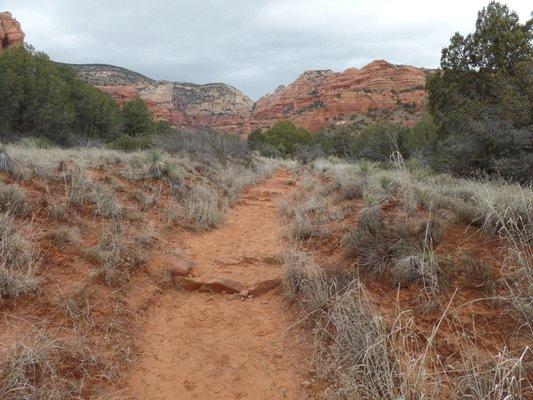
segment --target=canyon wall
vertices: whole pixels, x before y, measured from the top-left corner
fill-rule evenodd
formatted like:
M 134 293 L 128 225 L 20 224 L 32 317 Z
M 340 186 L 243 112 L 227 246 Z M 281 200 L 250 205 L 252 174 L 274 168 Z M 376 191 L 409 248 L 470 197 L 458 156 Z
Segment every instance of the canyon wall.
M 286 87 L 281 86 L 272 94 L 267 95 L 257 101 L 251 117 L 251 127 L 266 128 L 281 119 L 290 119 L 297 125 L 313 131 L 332 124 L 343 124 L 362 118 L 375 119 L 380 116 L 392 122 L 413 125 L 419 118 L 424 108 L 426 72 L 416 67 L 394 65 L 382 60 L 377 60 L 360 69 L 352 68 L 340 73 L 327 70 L 316 70 L 305 72 L 295 81 Z
M 17 45 L 22 45 L 24 41 L 24 34 L 18 21 L 12 17 L 11 13 L 7 12 L 0 12 L 0 52 L 12 46 Z
M 247 96 L 234 87 L 221 83 L 199 85 L 192 83 L 158 81 L 124 68 L 101 64 L 65 64 L 73 69 L 78 77 L 108 93 L 121 104 L 133 98 L 139 97 L 145 100 L 155 118 L 166 120 L 179 129 L 192 130 L 209 128 L 221 132 L 231 132 L 245 135 L 256 129 L 267 129 L 280 120 L 291 120 L 297 125 L 313 131 L 329 126 L 356 123 L 364 124 L 378 119 L 382 119 L 411 126 L 421 117 L 427 95 L 424 89 L 427 71 L 416 67 L 391 64 L 383 60 L 376 60 L 360 69 L 350 68 L 341 73 L 328 70 L 312 70 L 304 73 L 288 86 L 280 86 L 274 93 L 264 96 L 255 103 Z M 9 12 L 1 12 L 0 17 L 0 50 L 23 43 L 24 35 L 19 24 Z

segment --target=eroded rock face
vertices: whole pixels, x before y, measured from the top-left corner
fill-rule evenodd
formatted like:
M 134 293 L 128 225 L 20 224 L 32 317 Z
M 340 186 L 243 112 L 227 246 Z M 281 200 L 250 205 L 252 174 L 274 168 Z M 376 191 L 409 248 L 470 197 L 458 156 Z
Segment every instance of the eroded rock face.
M 138 97 L 142 98 L 156 117 L 167 120 L 173 125 L 182 129 L 196 129 L 209 128 L 222 132 L 228 132 L 245 133 L 249 131 L 249 119 L 254 103 L 251 99 L 235 88 L 226 84 L 218 83 L 201 85 L 188 83 L 157 81 L 123 68 L 107 65 L 95 65 L 70 65 L 80 78 L 108 93 L 112 96 L 121 104 L 133 98 Z
M 376 116 L 381 114 L 391 121 L 412 126 L 418 119 L 423 110 L 426 94 L 424 87 L 426 80 L 426 71 L 415 67 L 394 65 L 382 60 L 377 60 L 360 69 L 351 68 L 339 74 L 329 70 L 307 71 L 294 82 L 286 87 L 280 87 L 272 94 L 266 95 L 257 102 L 251 117 L 250 126 L 254 128 L 267 128 L 280 119 L 290 119 L 297 125 L 315 131 L 330 124 L 342 124 L 361 116 Z
M 0 52 L 12 46 L 18 45 L 22 45 L 24 41 L 24 34 L 22 30 L 18 21 L 12 17 L 11 13 L 7 12 L 0 12 Z
M 413 125 L 419 118 L 424 108 L 426 73 L 423 69 L 407 66 L 394 65 L 379 59 L 360 69 L 352 68 L 338 74 L 330 70 L 307 71 L 288 87 L 280 86 L 274 93 L 265 96 L 255 103 L 240 91 L 228 85 L 220 83 L 202 85 L 154 80 L 126 69 L 107 65 L 70 65 L 82 79 L 110 94 L 121 104 L 135 97 L 140 97 L 145 100 L 153 114 L 158 118 L 166 120 L 180 129 L 193 129 L 210 128 L 216 131 L 247 134 L 256 128 L 265 129 L 284 119 L 292 120 L 296 124 L 314 132 L 326 126 L 357 121 L 364 123 L 377 118 L 384 118 L 392 122 Z

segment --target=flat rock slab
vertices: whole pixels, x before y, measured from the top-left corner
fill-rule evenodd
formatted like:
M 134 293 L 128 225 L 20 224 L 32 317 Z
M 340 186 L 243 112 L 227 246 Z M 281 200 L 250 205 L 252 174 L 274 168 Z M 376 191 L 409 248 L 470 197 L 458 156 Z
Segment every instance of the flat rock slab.
M 262 295 L 267 293 L 278 288 L 281 284 L 281 278 L 275 278 L 273 279 L 265 280 L 257 283 L 253 289 L 250 292 L 251 295 L 256 296 Z
M 220 293 L 224 292 L 232 294 L 233 293 L 239 293 L 247 288 L 242 283 L 226 278 L 220 278 L 209 282 L 204 283 L 202 286 L 208 291 L 216 293 Z

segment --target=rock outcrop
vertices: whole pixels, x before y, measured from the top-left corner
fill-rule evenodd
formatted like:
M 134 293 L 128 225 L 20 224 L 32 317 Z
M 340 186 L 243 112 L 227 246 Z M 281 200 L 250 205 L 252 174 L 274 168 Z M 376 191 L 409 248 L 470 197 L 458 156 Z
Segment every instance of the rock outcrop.
M 381 116 L 393 122 L 411 125 L 417 121 L 423 111 L 426 94 L 424 87 L 426 80 L 426 72 L 422 69 L 409 66 L 394 65 L 382 60 L 377 60 L 359 69 L 351 68 L 339 74 L 329 70 L 318 70 L 305 72 L 294 82 L 286 87 L 281 86 L 272 94 L 267 95 L 257 101 L 252 114 L 250 124 L 251 128 L 267 128 L 280 119 L 289 119 L 299 126 L 315 131 L 327 125 L 342 124 L 362 118 L 373 119 Z
M 76 65 L 66 64 L 74 69 L 80 78 L 108 93 L 112 96 L 121 104 L 133 98 L 138 97 L 142 98 L 156 117 L 167 120 L 173 125 L 182 129 L 198 129 L 209 128 L 222 132 L 228 132 L 245 133 L 249 131 L 249 119 L 254 103 L 251 99 L 235 88 L 226 84 L 216 83 L 201 85 L 189 83 L 157 81 L 126 69 L 108 65 L 93 64 L 89 65 Z
M 286 87 L 280 86 L 274 93 L 264 96 L 256 103 L 238 90 L 228 85 L 220 83 L 200 85 L 188 83 L 157 81 L 126 69 L 108 65 L 70 65 L 82 79 L 110 94 L 121 104 L 135 97 L 140 97 L 146 101 L 153 114 L 158 118 L 166 120 L 180 129 L 193 129 L 210 128 L 216 131 L 246 134 L 257 128 L 264 129 L 272 126 L 279 120 L 287 119 L 311 131 L 316 131 L 323 127 L 354 122 L 366 123 L 381 117 L 392 122 L 413 125 L 421 115 L 426 97 L 424 87 L 426 80 L 426 70 L 409 66 L 394 65 L 379 59 L 360 69 L 351 68 L 339 74 L 330 70 L 318 70 L 305 72 L 297 80 Z
M 394 65 L 382 60 L 377 60 L 359 69 L 351 68 L 339 73 L 328 70 L 315 70 L 306 72 L 288 86 L 280 86 L 274 93 L 264 96 L 255 103 L 248 97 L 234 87 L 221 83 L 200 85 L 191 83 L 157 81 L 135 72 L 111 65 L 95 64 L 67 65 L 74 69 L 80 78 L 110 94 L 121 104 L 135 97 L 145 100 L 154 116 L 168 121 L 176 127 L 189 130 L 209 128 L 216 131 L 246 134 L 257 128 L 265 129 L 284 119 L 292 120 L 296 125 L 315 131 L 330 125 L 340 125 L 352 122 L 365 123 L 380 118 L 407 125 L 413 125 L 421 115 L 427 94 L 424 89 L 427 70 L 408 66 Z M 7 12 L 1 12 L 0 17 L 0 51 L 14 45 L 21 45 L 25 39 L 19 23 Z
M 0 12 L 0 52 L 12 46 L 18 45 L 22 45 L 24 41 L 24 34 L 22 30 L 18 21 L 12 17 L 12 14 L 8 12 Z

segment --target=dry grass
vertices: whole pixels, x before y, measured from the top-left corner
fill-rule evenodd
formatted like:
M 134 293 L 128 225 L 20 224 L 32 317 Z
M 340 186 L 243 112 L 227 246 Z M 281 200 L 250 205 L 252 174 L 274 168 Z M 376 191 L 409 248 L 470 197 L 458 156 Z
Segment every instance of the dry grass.
M 128 243 L 123 227 L 120 223 L 114 222 L 109 228 L 105 230 L 98 249 L 101 255 L 101 266 L 98 272 L 106 285 L 117 285 L 122 284 L 128 281 L 132 273 L 144 265 L 145 261 L 144 257 L 135 244 Z
M 5 350 L 0 358 L 0 398 L 7 400 L 32 399 L 55 399 L 78 398 L 80 397 L 84 381 L 88 378 L 87 374 L 97 366 L 98 362 L 87 346 L 80 338 L 69 341 L 64 341 L 50 337 L 42 331 L 34 330 Z
M 0 183 L 0 211 L 7 212 L 13 215 L 23 215 L 28 212 L 30 207 L 27 198 L 25 191 L 16 184 L 4 185 Z
M 497 182 L 482 182 L 432 175 L 422 168 L 408 168 L 398 159 L 395 167 L 389 170 L 380 170 L 369 164 L 347 165 L 319 160 L 313 163 L 313 169 L 334 181 L 327 188 L 320 189 L 320 180 L 305 172 L 301 193 L 306 199 L 320 192 L 328 196 L 338 193 L 337 199 L 346 204 L 362 197 L 368 203 L 359 213 L 356 227 L 350 230 L 342 240 L 346 255 L 354 260 L 356 269 L 375 277 L 389 276 L 392 284 L 402 287 L 417 283 L 426 302 L 419 311 L 443 310 L 442 318 L 429 329 L 417 327 L 411 311 L 401 309 L 398 303 L 396 320 L 385 322 L 374 309 L 371 298 L 360 281 L 352 273 L 326 272 L 319 267 L 311 256 L 302 251 L 307 242 L 297 244 L 298 251 L 292 249 L 285 258 L 285 292 L 289 298 L 306 308 L 316 336 L 315 355 L 317 370 L 331 385 L 322 396 L 328 399 L 435 399 L 445 398 L 478 399 L 524 399 L 533 396 L 527 364 L 533 355 L 529 347 L 485 351 L 481 345 L 487 339 L 461 325 L 461 320 L 441 304 L 452 275 L 461 270 L 469 289 L 482 290 L 488 298 L 498 299 L 506 313 L 514 308 L 517 321 L 516 338 L 533 338 L 533 254 L 531 250 L 533 235 L 533 194 L 531 188 Z M 507 256 L 501 265 L 503 280 L 497 281 L 490 267 L 476 260 L 439 258 L 435 250 L 445 238 L 445 223 L 454 223 L 445 210 L 451 210 L 461 222 L 477 227 L 487 234 L 500 236 L 506 243 Z M 444 324 L 449 325 L 446 332 L 449 342 L 466 344 L 454 353 L 462 355 L 461 366 L 453 368 L 441 364 L 435 342 L 437 334 Z M 309 221 L 299 221 L 300 216 L 311 216 L 316 224 L 311 231 L 319 231 L 324 220 L 317 218 L 313 206 L 309 215 L 301 212 L 307 208 L 297 201 L 281 203 L 281 213 L 304 228 L 309 228 Z M 302 235 L 293 235 L 294 240 L 300 240 Z M 506 285 L 508 296 L 501 290 Z M 391 210 L 400 210 L 395 217 Z M 320 250 L 308 245 L 314 251 Z
M 80 239 L 80 235 L 78 229 L 66 226 L 61 226 L 56 229 L 50 232 L 49 236 L 54 244 L 59 247 L 63 247 L 77 243 Z
M 25 238 L 28 235 L 15 225 L 15 222 L 11 216 L 2 212 L 0 215 L 0 299 L 5 298 L 15 298 L 21 295 L 33 292 L 38 288 L 38 281 L 33 274 L 35 258 L 34 250 L 31 245 Z
M 219 226 L 223 221 L 228 205 L 227 201 L 225 199 L 221 198 L 217 191 L 210 187 L 205 185 L 194 185 L 184 200 L 185 216 L 188 221 L 192 223 L 194 227 L 202 229 L 207 229 Z

